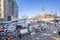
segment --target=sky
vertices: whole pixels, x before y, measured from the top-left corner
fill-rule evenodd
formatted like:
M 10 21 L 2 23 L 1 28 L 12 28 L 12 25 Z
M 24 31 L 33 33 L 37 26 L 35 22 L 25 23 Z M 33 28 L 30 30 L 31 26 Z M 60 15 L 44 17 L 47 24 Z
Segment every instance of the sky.
M 40 14 L 41 16 L 42 12 L 42 8 L 44 5 L 45 12 L 48 14 L 50 14 L 51 12 L 55 12 L 53 13 L 57 12 L 57 15 L 60 16 L 60 0 L 16 0 L 18 7 L 18 11 L 19 9 L 18 14 L 19 18 L 21 16 L 27 15 L 28 17 L 35 16 Z

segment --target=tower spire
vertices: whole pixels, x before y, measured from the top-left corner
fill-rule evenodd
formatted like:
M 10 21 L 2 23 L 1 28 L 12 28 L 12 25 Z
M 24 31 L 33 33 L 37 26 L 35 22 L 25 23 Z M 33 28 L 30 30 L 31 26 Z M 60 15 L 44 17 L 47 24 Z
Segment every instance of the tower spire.
M 42 8 L 42 16 L 43 16 L 47 15 L 45 13 L 44 5 Z
M 42 8 L 42 11 L 46 11 L 44 9 L 44 5 Z

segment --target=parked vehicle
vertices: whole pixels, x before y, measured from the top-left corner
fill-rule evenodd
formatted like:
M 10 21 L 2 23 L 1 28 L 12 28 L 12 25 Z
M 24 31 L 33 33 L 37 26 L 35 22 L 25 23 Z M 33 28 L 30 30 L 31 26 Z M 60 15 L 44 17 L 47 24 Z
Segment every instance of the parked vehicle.
M 28 29 L 26 28 L 22 28 L 20 31 L 21 34 L 23 35 L 28 33 Z
M 18 30 L 18 35 L 24 35 L 28 33 L 28 28 L 26 27 L 22 27 L 21 25 L 17 25 L 16 30 Z
M 14 24 L 10 24 L 7 29 L 8 32 L 12 32 L 16 30 L 16 26 Z

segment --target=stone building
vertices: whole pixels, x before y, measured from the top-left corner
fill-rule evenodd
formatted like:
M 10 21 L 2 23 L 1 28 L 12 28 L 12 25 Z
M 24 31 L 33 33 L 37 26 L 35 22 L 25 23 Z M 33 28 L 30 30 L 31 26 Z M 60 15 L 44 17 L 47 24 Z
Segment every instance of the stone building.
M 18 18 L 18 6 L 15 0 L 0 0 L 0 21 L 12 21 L 10 20 L 14 19 L 14 17 Z
M 35 20 L 41 20 L 47 22 L 51 22 L 51 20 L 55 20 L 53 19 L 57 18 L 57 13 L 52 12 L 47 14 L 45 11 L 44 7 L 42 7 L 42 14 L 41 15 L 37 15 L 34 17 L 29 19 L 32 20 L 33 18 L 33 20 L 37 19 Z

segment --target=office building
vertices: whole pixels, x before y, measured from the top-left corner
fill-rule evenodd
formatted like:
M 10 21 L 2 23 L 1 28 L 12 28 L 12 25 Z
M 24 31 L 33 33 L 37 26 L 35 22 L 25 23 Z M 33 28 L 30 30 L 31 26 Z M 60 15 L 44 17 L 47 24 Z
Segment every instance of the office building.
M 18 6 L 15 0 L 0 0 L 0 21 L 10 21 L 14 19 L 14 18 L 18 18 Z

